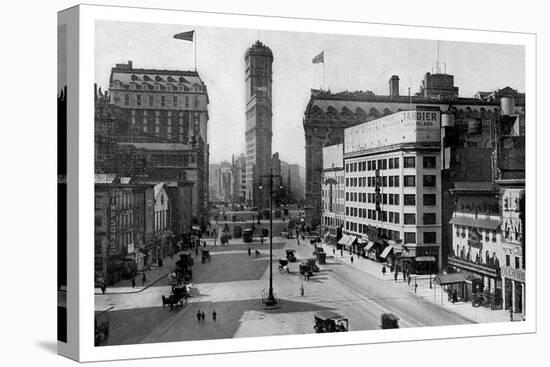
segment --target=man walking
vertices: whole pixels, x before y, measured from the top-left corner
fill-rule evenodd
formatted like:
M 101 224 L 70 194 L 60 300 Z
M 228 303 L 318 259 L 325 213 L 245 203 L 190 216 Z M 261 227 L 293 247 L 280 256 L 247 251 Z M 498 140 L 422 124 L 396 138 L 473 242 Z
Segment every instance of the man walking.
M 303 298 L 304 295 L 304 288 L 303 284 L 301 284 L 300 289 L 300 293 Z
M 142 286 L 145 286 L 146 278 L 145 272 L 143 272 L 142 279 Z
M 397 268 L 394 274 L 394 278 L 395 282 L 397 282 L 398 274 Z
M 212 315 L 213 322 L 217 322 L 216 321 L 217 314 L 215 310 L 213 310 Z
M 203 324 L 205 320 L 205 315 L 204 311 L 201 311 L 201 316 Z
M 136 282 L 135 283 L 135 278 L 132 278 L 131 283 L 132 288 L 135 288 Z
M 352 255 L 350 258 L 351 264 L 353 264 L 354 259 Z
M 385 264 L 382 268 L 382 273 L 385 278 L 386 270 Z
M 198 310 L 196 316 L 197 316 L 197 320 L 199 324 L 201 321 L 201 314 L 200 310 Z
M 411 281 L 411 277 L 410 272 L 407 273 L 407 277 L 408 285 L 410 286 Z
M 248 249 L 248 256 L 251 256 L 251 250 L 249 246 Z
M 105 294 L 106 292 L 106 282 L 103 280 L 101 284 L 101 288 L 102 294 Z
M 404 269 L 403 274 L 403 282 L 407 281 L 406 280 L 407 273 Z

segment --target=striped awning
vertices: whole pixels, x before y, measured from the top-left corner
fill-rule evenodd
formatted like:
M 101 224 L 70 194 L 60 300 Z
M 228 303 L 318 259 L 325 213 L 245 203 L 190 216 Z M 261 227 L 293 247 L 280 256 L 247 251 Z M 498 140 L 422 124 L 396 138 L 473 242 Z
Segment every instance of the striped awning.
M 357 238 L 355 236 L 351 235 L 349 236 L 348 237 L 348 241 L 346 243 L 347 246 L 351 246 L 356 240 Z
M 459 283 L 463 283 L 465 282 L 465 278 L 463 273 L 451 273 L 447 274 L 441 274 L 437 275 L 434 279 L 434 283 L 442 285 L 455 284 Z
M 344 245 L 348 242 L 349 238 L 349 236 L 345 234 L 344 233 L 338 242 L 338 244 L 343 245 Z
M 386 258 L 389 253 L 393 250 L 393 247 L 391 246 L 387 246 L 383 251 L 381 255 L 379 256 L 382 258 Z
M 478 228 L 482 228 L 486 229 L 495 230 L 500 226 L 500 221 L 492 219 L 484 219 L 480 218 L 476 219 L 468 217 L 459 216 L 455 216 L 448 222 L 451 224 L 470 227 Z
M 369 251 L 374 245 L 375 243 L 373 241 L 369 241 L 366 247 L 365 246 L 365 251 Z

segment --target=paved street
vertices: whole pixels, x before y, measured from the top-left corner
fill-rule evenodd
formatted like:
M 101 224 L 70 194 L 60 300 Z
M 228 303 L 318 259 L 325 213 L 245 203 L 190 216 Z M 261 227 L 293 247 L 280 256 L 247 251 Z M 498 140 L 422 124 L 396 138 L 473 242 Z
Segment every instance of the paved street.
M 308 281 L 301 278 L 297 269 L 301 259 L 311 257 L 313 247 L 309 243 L 298 246 L 295 239 L 287 240 L 275 236 L 273 248 L 273 278 L 274 290 L 281 305 L 280 309 L 265 311 L 261 303 L 261 293 L 267 289 L 269 276 L 269 245 L 254 242 L 249 246 L 253 250 L 258 249 L 262 255 L 258 257 L 247 255 L 249 245 L 233 241 L 229 246 L 208 246 L 212 253 L 211 261 L 204 264 L 196 260 L 193 268 L 192 295 L 187 305 L 178 311 L 169 311 L 168 307 L 162 308 L 161 296 L 170 294 L 168 280 L 164 278 L 145 289 L 137 293 L 96 295 L 95 301 L 97 310 L 113 307 L 110 313 L 110 334 L 107 344 L 111 345 L 256 336 L 313 333 L 313 312 L 326 309 L 337 311 L 350 319 L 350 331 L 379 329 L 380 315 L 385 312 L 391 312 L 400 317 L 400 327 L 414 327 L 472 323 L 469 319 L 416 296 L 400 284 L 382 280 L 351 265 L 332 258 L 331 253 L 325 265 Z M 284 249 L 296 248 L 298 261 L 290 264 L 290 274 L 279 273 L 277 260 L 284 257 Z M 204 323 L 197 323 L 196 314 L 198 310 L 204 311 L 207 317 Z M 300 284 L 304 285 L 305 295 L 300 297 Z M 213 309 L 217 314 L 216 323 L 212 319 Z

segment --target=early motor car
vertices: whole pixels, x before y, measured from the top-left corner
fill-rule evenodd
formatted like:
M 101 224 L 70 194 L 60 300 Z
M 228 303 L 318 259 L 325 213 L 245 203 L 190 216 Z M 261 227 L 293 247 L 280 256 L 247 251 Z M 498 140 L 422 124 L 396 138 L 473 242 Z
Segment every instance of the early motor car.
M 315 325 L 314 326 L 315 333 L 340 332 L 348 332 L 348 319 L 345 317 L 335 312 L 327 310 L 323 310 L 315 313 L 314 316 Z

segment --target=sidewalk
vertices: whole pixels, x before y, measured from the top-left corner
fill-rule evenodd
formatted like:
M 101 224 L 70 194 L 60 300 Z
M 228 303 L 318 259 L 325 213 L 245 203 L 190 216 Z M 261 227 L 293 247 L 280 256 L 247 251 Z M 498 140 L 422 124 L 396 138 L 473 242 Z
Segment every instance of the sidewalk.
M 163 266 L 159 267 L 156 265 L 151 265 L 151 269 L 146 271 L 145 272 L 146 280 L 144 285 L 142 282 L 142 272 L 137 273 L 134 279 L 136 285 L 133 289 L 131 286 L 131 279 L 123 279 L 111 286 L 107 286 L 105 295 L 114 294 L 123 294 L 138 293 L 148 288 L 167 276 L 174 269 L 176 261 L 179 260 L 179 256 L 180 252 L 174 254 L 172 258 L 166 257 L 163 261 Z M 102 295 L 101 288 L 96 287 L 94 291 L 94 295 Z M 196 260 L 194 248 L 191 252 Z M 200 250 L 199 255 L 200 257 Z
M 400 271 L 396 283 L 392 272 L 391 274 L 388 266 L 386 266 L 387 272 L 385 276 L 382 273 L 383 263 L 378 263 L 372 260 L 361 258 L 355 254 L 350 255 L 348 251 L 343 251 L 343 257 L 338 249 L 336 250 L 333 259 L 338 262 L 344 263 L 352 266 L 381 280 L 394 282 L 398 286 L 406 288 L 411 294 L 430 302 L 445 308 L 477 323 L 498 322 L 510 322 L 510 314 L 508 310 L 493 310 L 482 306 L 474 308 L 470 302 L 461 302 L 453 303 L 448 300 L 448 295 L 441 286 L 433 283 L 433 275 L 412 275 L 410 285 L 403 279 L 403 275 Z M 334 246 L 327 245 L 326 243 L 321 243 L 316 245 L 321 248 L 322 246 L 328 257 L 332 257 Z M 522 321 L 522 314 L 518 313 L 513 315 L 514 321 Z M 353 256 L 354 261 L 351 265 L 351 256 Z M 415 281 L 418 286 L 415 293 Z M 431 277 L 432 288 L 430 288 L 430 279 Z

